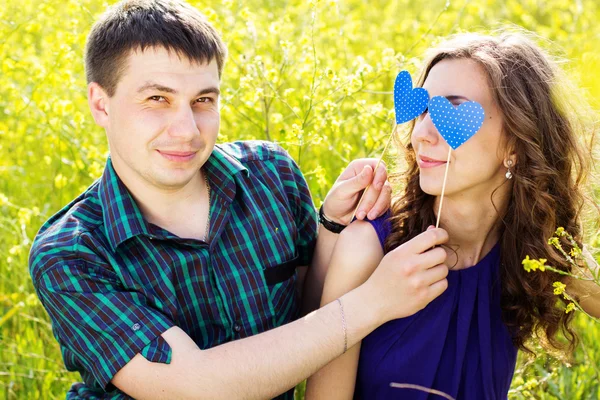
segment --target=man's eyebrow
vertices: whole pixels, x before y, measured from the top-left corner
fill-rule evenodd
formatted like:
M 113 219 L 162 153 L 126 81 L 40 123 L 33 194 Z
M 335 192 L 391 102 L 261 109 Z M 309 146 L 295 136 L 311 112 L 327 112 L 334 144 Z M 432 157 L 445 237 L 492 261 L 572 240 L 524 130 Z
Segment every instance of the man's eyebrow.
M 163 85 L 158 83 L 152 82 L 147 82 L 139 88 L 136 92 L 141 93 L 145 91 L 152 90 L 173 94 L 178 94 L 178 90 Z M 206 94 L 213 94 L 220 95 L 220 90 L 216 87 L 209 87 L 201 90 L 197 93 L 195 97 L 197 97 Z
M 177 94 L 177 90 L 168 87 L 157 83 L 151 82 L 146 82 L 146 83 L 139 88 L 138 88 L 137 92 L 140 93 L 149 90 L 155 90 L 168 93 Z
M 201 90 L 197 93 L 196 97 L 199 96 L 206 94 L 213 94 L 220 95 L 220 89 L 216 87 L 210 87 Z

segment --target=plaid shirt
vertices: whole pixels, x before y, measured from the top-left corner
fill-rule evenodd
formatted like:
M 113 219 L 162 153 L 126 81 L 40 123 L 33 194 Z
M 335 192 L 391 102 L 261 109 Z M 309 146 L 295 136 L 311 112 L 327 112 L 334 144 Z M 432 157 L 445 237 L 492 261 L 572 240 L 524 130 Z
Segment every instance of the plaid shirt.
M 30 271 L 36 291 L 52 322 L 53 332 L 60 345 L 66 368 L 71 371 L 79 371 L 85 383 L 74 384 L 66 398 L 130 398 L 110 383 L 114 375 L 138 353 L 150 361 L 169 364 L 172 349 L 160 335 L 172 326 L 179 326 L 203 349 L 266 331 L 294 320 L 299 312 L 296 266 L 309 264 L 316 239 L 317 223 L 315 209 L 306 183 L 296 164 L 284 150 L 272 143 L 252 141 L 217 145 L 204 167 L 211 185 L 211 196 L 209 242 L 181 238 L 145 220 L 134 200 L 114 170 L 109 156 L 103 175 L 83 193 L 45 223 L 37 235 L 30 254 Z M 293 390 L 280 397 L 293 398 Z

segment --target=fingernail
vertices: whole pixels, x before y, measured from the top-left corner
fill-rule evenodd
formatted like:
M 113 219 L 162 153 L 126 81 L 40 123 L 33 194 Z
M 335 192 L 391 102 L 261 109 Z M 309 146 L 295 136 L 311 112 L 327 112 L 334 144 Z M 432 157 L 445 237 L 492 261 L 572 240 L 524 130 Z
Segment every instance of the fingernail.
M 366 212 L 365 212 L 361 210 L 361 211 L 358 212 L 357 217 L 360 219 L 364 219 L 366 215 Z
M 427 232 L 428 231 L 432 229 L 435 229 L 435 226 L 431 225 L 427 228 Z

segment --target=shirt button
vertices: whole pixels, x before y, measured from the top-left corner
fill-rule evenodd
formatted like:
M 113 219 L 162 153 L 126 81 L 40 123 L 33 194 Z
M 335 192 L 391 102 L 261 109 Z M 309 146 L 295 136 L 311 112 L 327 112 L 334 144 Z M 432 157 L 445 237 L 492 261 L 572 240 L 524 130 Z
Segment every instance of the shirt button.
M 139 323 L 135 323 L 132 327 L 133 332 L 134 331 L 138 331 L 141 327 Z
M 242 328 L 239 324 L 235 323 L 237 324 L 234 324 L 234 329 L 237 333 L 241 332 Z

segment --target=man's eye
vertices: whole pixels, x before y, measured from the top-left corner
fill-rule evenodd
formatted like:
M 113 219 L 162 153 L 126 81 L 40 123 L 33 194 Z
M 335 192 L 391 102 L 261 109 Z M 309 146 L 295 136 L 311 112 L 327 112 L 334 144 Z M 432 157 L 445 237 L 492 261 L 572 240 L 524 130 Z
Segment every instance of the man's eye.
M 196 100 L 198 101 L 196 102 L 201 103 L 210 103 L 214 101 L 211 97 L 202 97 Z
M 149 100 L 160 102 L 164 102 L 167 100 L 162 96 L 157 95 L 149 97 Z

